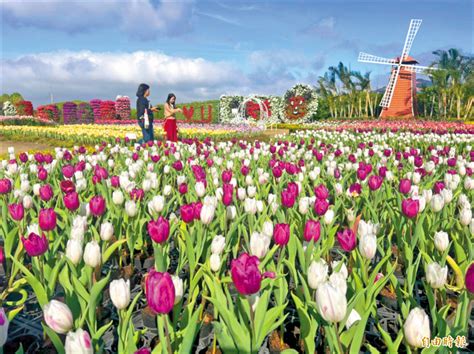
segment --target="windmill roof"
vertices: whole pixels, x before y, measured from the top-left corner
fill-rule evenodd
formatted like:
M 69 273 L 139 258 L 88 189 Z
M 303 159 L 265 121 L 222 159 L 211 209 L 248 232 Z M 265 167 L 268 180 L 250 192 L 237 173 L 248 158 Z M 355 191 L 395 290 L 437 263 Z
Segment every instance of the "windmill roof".
M 410 56 L 407 56 L 403 62 L 406 63 L 420 63 L 417 60 Z M 395 58 L 396 61 L 398 62 L 400 59 L 400 57 Z

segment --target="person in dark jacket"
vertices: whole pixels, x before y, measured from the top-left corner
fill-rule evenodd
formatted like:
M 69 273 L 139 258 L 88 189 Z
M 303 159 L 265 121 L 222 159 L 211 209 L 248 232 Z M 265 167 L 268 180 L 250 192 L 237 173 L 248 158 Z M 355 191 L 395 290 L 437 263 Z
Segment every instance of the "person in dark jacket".
M 136 95 L 138 96 L 136 105 L 137 109 L 137 114 L 138 124 L 142 131 L 143 135 L 143 139 L 140 140 L 140 142 L 154 141 L 153 121 L 153 112 L 157 112 L 158 108 L 152 107 L 150 102 L 147 97 L 150 95 L 150 86 L 144 83 L 141 83 L 138 88 Z M 147 126 L 145 118 L 145 111 L 148 116 L 148 126 Z

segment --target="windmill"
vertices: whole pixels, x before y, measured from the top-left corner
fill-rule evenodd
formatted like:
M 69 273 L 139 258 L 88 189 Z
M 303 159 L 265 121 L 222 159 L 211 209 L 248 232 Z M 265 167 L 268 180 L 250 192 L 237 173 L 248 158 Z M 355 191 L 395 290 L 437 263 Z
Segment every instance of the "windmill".
M 380 116 L 381 118 L 388 117 L 398 117 L 411 118 L 417 116 L 416 103 L 416 73 L 420 73 L 436 69 L 431 67 L 419 66 L 417 61 L 409 55 L 414 39 L 422 22 L 422 19 L 411 19 L 404 46 L 400 56 L 396 58 L 392 59 L 385 58 L 361 52 L 359 54 L 358 61 L 362 62 L 387 65 L 392 65 L 391 75 L 380 105 L 382 109 Z

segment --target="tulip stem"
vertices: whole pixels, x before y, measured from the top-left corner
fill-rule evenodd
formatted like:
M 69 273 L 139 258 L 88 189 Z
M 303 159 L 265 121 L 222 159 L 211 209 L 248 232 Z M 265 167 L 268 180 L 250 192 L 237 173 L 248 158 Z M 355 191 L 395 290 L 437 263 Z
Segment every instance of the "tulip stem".
M 167 314 L 163 314 L 164 318 L 164 323 L 165 335 L 167 339 L 167 341 L 168 353 L 172 354 L 173 353 L 172 351 L 170 337 L 169 330 L 168 325 L 169 327 L 168 316 Z
M 344 354 L 344 352 L 340 338 L 339 333 L 339 325 L 336 321 L 335 325 L 336 333 L 335 332 L 336 336 L 338 345 L 340 353 L 343 354 Z

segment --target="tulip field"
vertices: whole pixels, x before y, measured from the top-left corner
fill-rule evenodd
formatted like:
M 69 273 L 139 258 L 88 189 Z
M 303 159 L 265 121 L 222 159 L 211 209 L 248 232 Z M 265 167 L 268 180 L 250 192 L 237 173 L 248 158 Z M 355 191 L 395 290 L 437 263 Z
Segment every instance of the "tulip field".
M 67 126 L 61 127 L 2 126 L 0 133 L 7 137 L 17 134 L 34 134 L 39 140 L 51 134 L 79 140 L 76 148 L 56 148 L 50 152 L 26 152 L 10 149 L 0 168 L 0 306 L 0 345 L 5 353 L 341 353 L 441 353 L 474 351 L 474 321 L 471 315 L 474 302 L 474 221 L 471 208 L 474 197 L 474 126 L 454 123 L 350 122 L 314 124 L 294 133 L 276 136 L 268 141 L 253 140 L 243 129 L 227 132 L 223 141 L 203 131 L 194 139 L 192 130 L 180 143 L 157 141 L 141 145 L 125 137 L 128 127 Z

